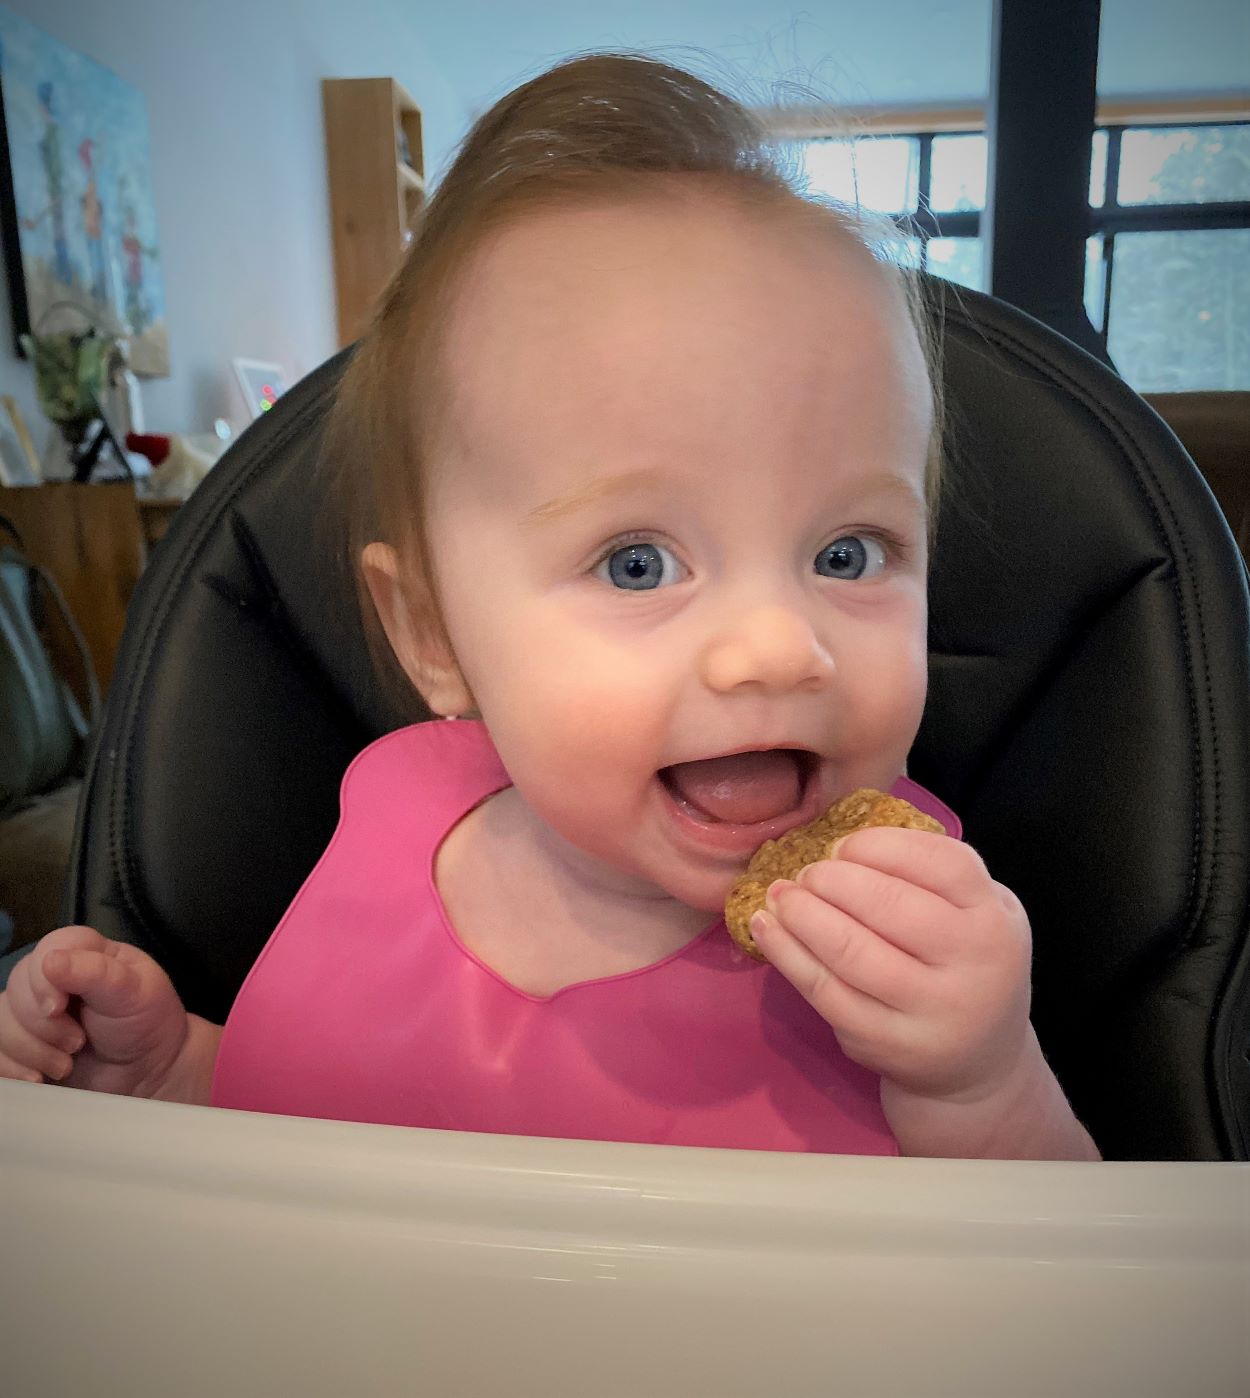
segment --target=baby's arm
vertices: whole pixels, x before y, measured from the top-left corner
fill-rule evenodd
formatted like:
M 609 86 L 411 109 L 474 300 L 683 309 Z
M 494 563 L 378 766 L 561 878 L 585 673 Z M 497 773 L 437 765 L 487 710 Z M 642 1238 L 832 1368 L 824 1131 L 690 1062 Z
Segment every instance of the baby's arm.
M 1097 1161 L 1102 1159 L 1091 1137 L 1077 1119 L 1061 1087 L 1047 1063 L 1030 1024 L 1025 1052 L 1012 1074 L 990 1089 L 962 1096 L 936 1098 L 909 1091 L 884 1078 L 881 1085 L 882 1104 L 903 1154 L 964 1158 Z
M 88 927 L 65 927 L 47 935 L 12 970 L 6 990 L 0 994 L 0 1076 L 38 1082 L 45 1079 L 97 1091 L 207 1105 L 221 1027 L 186 1012 L 166 974 L 150 956 L 134 947 L 106 939 Z
M 882 1108 L 904 1155 L 1099 1160 L 1095 1144 L 1076 1118 L 1043 1056 L 1029 1018 L 1031 932 L 1023 909 L 1010 891 L 993 881 L 976 852 L 959 841 L 922 831 L 882 828 L 850 834 L 831 857 L 770 888 L 767 909 L 751 925 L 758 946 L 834 1028 L 847 1055 L 880 1075 Z

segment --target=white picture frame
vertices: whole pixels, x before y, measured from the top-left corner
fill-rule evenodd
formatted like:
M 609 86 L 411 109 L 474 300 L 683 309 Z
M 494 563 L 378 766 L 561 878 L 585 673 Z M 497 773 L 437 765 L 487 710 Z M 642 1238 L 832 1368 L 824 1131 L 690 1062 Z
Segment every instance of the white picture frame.
M 253 419 L 258 418 L 268 411 L 289 386 L 285 370 L 275 363 L 239 357 L 235 357 L 231 362 L 246 405 Z

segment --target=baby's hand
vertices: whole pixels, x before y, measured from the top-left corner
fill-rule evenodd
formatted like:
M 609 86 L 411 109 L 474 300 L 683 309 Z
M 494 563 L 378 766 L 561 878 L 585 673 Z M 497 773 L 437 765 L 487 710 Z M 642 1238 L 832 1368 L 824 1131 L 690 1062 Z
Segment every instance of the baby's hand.
M 158 1096 L 187 1040 L 188 1017 L 167 975 L 150 956 L 134 947 L 107 939 L 88 927 L 70 926 L 49 933 L 12 969 L 6 990 L 0 994 L 0 1076 L 38 1082 L 46 1079 L 72 1086 L 124 1095 Z
M 993 881 L 975 850 L 955 839 L 913 829 L 873 828 L 854 833 L 837 847 L 835 857 L 807 866 L 794 881 L 777 881 L 768 892 L 768 911 L 754 918 L 751 929 L 761 950 L 832 1026 L 846 1055 L 883 1077 L 883 1102 L 888 1088 L 927 1099 L 985 1099 L 1021 1072 L 1034 1044 L 1029 1023 L 1031 934 L 1025 911 L 1011 891 Z

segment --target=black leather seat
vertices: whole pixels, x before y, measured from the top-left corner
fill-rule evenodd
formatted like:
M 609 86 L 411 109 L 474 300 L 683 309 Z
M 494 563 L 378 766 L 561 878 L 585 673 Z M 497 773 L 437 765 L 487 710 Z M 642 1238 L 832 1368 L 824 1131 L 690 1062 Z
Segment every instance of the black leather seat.
M 931 697 L 910 770 L 962 814 L 969 839 L 1029 909 L 1036 937 L 1034 1019 L 1049 1059 L 1104 1153 L 1111 1158 L 1245 1159 L 1250 1152 L 1250 636 L 1245 568 L 1214 499 L 1177 441 L 1146 404 L 1104 367 L 1036 322 L 985 296 L 947 293 L 944 340 L 952 446 L 931 587 Z M 239 440 L 176 519 L 136 594 L 80 813 L 66 913 L 155 954 L 193 1010 L 221 1021 L 253 960 L 334 829 L 340 774 L 364 743 L 403 720 L 372 680 L 352 597 L 341 584 L 341 548 L 317 456 L 323 421 L 345 361 L 342 354 L 304 380 Z

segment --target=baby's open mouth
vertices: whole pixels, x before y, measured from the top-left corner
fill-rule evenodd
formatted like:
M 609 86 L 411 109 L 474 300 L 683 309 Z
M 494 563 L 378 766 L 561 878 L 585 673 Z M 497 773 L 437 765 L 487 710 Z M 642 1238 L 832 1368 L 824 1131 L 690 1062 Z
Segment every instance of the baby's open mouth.
M 780 748 L 752 751 L 676 764 L 660 770 L 659 776 L 668 791 L 700 820 L 737 825 L 756 824 L 786 815 L 801 806 L 818 760 L 814 753 L 802 749 Z

